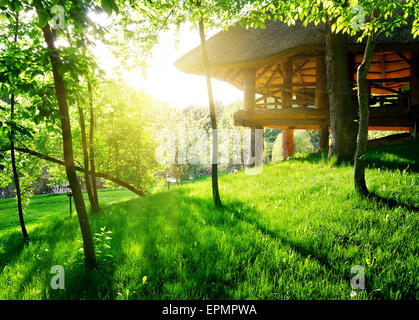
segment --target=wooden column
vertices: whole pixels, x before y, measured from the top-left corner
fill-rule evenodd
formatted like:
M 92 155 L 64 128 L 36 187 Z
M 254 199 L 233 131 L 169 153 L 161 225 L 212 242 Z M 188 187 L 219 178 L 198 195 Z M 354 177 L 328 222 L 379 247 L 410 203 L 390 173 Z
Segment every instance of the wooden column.
M 244 101 L 244 109 L 249 111 L 254 110 L 256 102 L 255 97 L 256 75 L 256 70 L 253 68 L 248 68 L 243 71 L 244 81 L 243 79 Z
M 283 65 L 284 86 L 281 92 L 282 108 L 291 108 L 293 103 L 292 100 L 293 96 L 292 92 L 293 76 L 293 66 L 291 60 L 287 60 Z M 290 128 L 282 130 L 282 156 L 286 159 L 294 155 L 294 130 Z
M 329 102 L 327 88 L 327 80 L 326 67 L 325 52 L 317 53 L 316 60 L 316 77 L 315 100 L 315 107 L 319 109 L 329 109 Z M 324 151 L 328 150 L 329 146 L 329 125 L 320 126 L 320 141 L 319 145 L 320 151 Z
M 414 107 L 419 108 L 419 50 L 414 50 L 416 51 L 412 51 L 411 58 L 411 72 L 410 93 L 411 104 L 413 108 Z M 416 120 L 416 124 L 413 132 L 412 133 L 412 134 L 416 140 L 417 137 L 419 123 Z
M 244 101 L 244 109 L 247 111 L 253 111 L 255 107 L 256 101 L 255 95 L 256 79 L 256 68 L 249 68 L 244 70 L 243 71 L 243 79 Z M 256 142 L 255 127 L 251 127 L 250 146 L 250 159 L 248 159 L 248 167 L 253 167 L 257 164 L 260 164 L 259 160 L 263 155 L 263 148 L 256 148 Z

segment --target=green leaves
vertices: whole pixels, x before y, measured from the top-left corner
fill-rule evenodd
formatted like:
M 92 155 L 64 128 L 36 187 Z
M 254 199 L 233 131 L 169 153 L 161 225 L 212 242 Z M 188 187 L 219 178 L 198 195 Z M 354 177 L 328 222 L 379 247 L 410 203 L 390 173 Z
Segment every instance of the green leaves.
M 51 17 L 47 10 L 43 9 L 39 9 L 38 12 L 38 25 L 40 28 L 44 28 L 47 24 L 51 18 Z
M 119 13 L 119 9 L 114 0 L 102 0 L 101 2 L 101 6 L 104 11 L 108 14 L 111 15 L 113 10 L 114 11 L 117 13 Z
M 25 127 L 19 124 L 14 121 L 6 121 L 5 124 L 11 129 L 19 133 L 24 136 L 31 138 L 33 138 L 32 131 Z

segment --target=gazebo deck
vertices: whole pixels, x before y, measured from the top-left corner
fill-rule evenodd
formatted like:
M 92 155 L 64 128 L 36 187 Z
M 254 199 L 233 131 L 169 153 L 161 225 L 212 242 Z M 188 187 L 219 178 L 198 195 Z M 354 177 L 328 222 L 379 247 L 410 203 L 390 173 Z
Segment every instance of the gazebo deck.
M 266 127 L 282 129 L 314 129 L 319 130 L 320 126 L 330 126 L 329 109 L 317 109 L 306 107 L 298 107 L 297 108 L 273 109 L 238 110 L 234 115 L 234 123 L 236 126 L 251 127 Z M 370 113 L 369 130 L 384 131 L 405 131 L 410 132 L 415 125 L 415 118 L 412 117 L 413 112 L 406 113 L 407 108 L 375 107 L 370 107 Z M 415 109 L 416 116 L 419 110 Z

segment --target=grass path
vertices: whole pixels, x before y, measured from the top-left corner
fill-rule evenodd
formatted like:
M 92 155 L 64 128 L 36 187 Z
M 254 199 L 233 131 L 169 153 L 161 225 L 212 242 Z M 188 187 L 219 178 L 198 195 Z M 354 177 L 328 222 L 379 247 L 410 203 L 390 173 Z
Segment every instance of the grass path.
M 82 262 L 80 234 L 76 217 L 69 218 L 66 196 L 35 196 L 26 216 L 31 245 L 28 249 L 23 247 L 14 210 L 10 209 L 11 199 L 0 200 L 0 299 L 362 299 L 417 299 L 419 278 L 418 239 L 418 213 L 401 206 L 390 208 L 378 201 L 361 199 L 353 192 L 351 167 L 332 168 L 325 164 L 318 154 L 265 167 L 261 175 L 252 176 L 241 173 L 221 177 L 220 190 L 225 209 L 217 212 L 212 205 L 210 179 L 156 193 L 140 199 L 123 190 L 99 192 L 103 208 L 100 215 L 91 217 L 92 230 L 98 234 L 104 226 L 113 233 L 95 236 L 101 268 L 95 272 L 85 272 Z M 412 206 L 419 204 L 419 176 L 418 172 L 419 146 L 411 144 L 399 147 L 383 148 L 368 155 L 371 168 L 367 170 L 367 181 L 372 191 L 383 197 L 395 199 L 400 203 Z M 365 268 L 366 290 L 358 290 L 356 297 L 351 297 L 351 268 L 354 264 Z M 52 290 L 50 286 L 50 268 L 54 265 L 64 265 L 66 278 L 66 290 Z

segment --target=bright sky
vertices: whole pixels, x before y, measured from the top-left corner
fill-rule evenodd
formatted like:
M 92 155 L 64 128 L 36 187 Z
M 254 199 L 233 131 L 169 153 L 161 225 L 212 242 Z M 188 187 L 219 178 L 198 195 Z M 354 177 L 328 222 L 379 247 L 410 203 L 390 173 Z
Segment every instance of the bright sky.
M 184 108 L 191 105 L 200 106 L 208 106 L 208 97 L 205 77 L 188 74 L 179 71 L 174 64 L 177 59 L 200 44 L 199 34 L 197 30 L 191 30 L 186 26 L 181 28 L 180 33 L 180 39 L 176 51 L 175 44 L 175 37 L 173 32 L 161 34 L 160 41 L 153 51 L 153 57 L 149 62 L 150 68 L 148 68 L 146 76 L 144 76 L 141 70 L 134 70 L 123 76 L 128 84 L 137 89 L 143 89 L 151 95 L 161 101 L 167 102 L 178 108 Z M 214 99 L 222 102 L 226 105 L 241 99 L 243 95 L 241 91 L 235 88 L 226 82 L 222 82 L 214 79 L 212 79 Z M 96 51 L 100 57 L 102 67 L 106 70 L 110 70 L 115 63 L 111 53 L 103 46 L 98 46 Z

